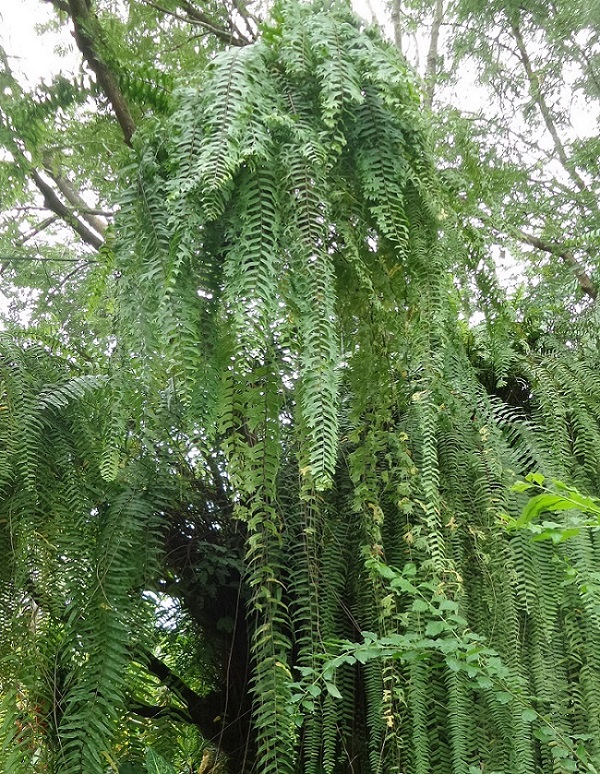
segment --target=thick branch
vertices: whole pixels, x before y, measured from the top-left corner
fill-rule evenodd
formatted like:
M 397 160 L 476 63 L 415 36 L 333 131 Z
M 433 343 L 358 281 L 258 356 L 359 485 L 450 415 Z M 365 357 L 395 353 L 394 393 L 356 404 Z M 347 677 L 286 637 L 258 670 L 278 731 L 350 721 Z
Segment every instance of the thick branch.
M 60 10 L 68 10 L 74 25 L 74 36 L 80 50 L 91 69 L 96 76 L 98 83 L 109 101 L 120 125 L 126 143 L 130 145 L 136 127 L 128 106 L 113 72 L 102 60 L 97 49 L 97 41 L 101 39 L 100 25 L 91 10 L 90 3 L 86 0 L 68 0 L 68 9 L 65 9 L 65 0 L 46 0 Z
M 59 189 L 67 200 L 79 213 L 84 220 L 100 235 L 104 236 L 107 227 L 106 223 L 101 220 L 92 213 L 88 205 L 72 185 L 69 180 L 59 174 L 55 174 L 46 166 L 46 170 L 53 179 Z
M 202 701 L 202 698 L 194 691 L 175 673 L 161 660 L 149 652 L 144 652 L 144 658 L 149 671 L 157 677 L 165 685 L 177 695 L 188 707 Z
M 436 79 L 439 61 L 439 43 L 440 31 L 444 16 L 444 7 L 443 0 L 436 0 L 429 47 L 426 61 L 425 82 L 425 96 L 424 103 L 428 108 L 432 107 L 436 84 Z
M 598 289 L 593 281 L 571 251 L 558 244 L 546 242 L 538 237 L 529 234 L 517 228 L 513 233 L 517 238 L 539 250 L 549 253 L 558 257 L 564 261 L 572 270 L 577 280 L 582 291 L 592 299 L 595 300 L 598 294 Z
M 75 216 L 73 212 L 63 203 L 53 189 L 34 168 L 30 173 L 32 179 L 44 197 L 44 202 L 47 207 L 62 219 L 88 244 L 98 250 L 103 246 L 103 240 L 91 230 L 88 226 Z
M 247 9 L 247 3 L 243 0 L 232 0 L 235 10 L 243 21 L 248 34 L 248 39 L 252 41 L 256 39 L 256 31 L 259 25 L 259 20 Z M 236 25 L 239 34 L 243 35 L 239 30 Z
M 46 0 L 46 2 L 50 2 L 60 11 L 66 14 L 70 14 L 70 10 L 69 5 L 67 0 Z
M 149 671 L 154 675 L 184 703 L 190 720 L 196 725 L 204 737 L 210 740 L 218 734 L 219 728 L 216 717 L 222 704 L 223 698 L 220 693 L 214 692 L 205 697 L 200 696 L 194 691 L 175 673 L 162 661 L 151 653 L 146 651 L 142 655 Z
M 402 53 L 402 37 L 401 14 L 401 0 L 391 0 L 391 19 L 394 32 L 394 42 L 398 50 Z
M 141 717 L 153 719 L 166 717 L 176 721 L 192 723 L 192 719 L 186 711 L 180 708 L 171 706 L 154 706 L 145 704 L 141 702 L 133 701 L 128 703 L 127 707 L 129 711 Z

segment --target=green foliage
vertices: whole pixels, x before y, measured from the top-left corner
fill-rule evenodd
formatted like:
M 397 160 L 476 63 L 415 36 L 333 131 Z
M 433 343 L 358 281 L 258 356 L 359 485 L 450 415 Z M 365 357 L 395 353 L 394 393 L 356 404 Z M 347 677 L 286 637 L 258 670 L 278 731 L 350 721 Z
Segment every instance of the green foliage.
M 174 770 L 162 756 L 158 755 L 155 751 L 149 748 L 146 755 L 146 765 L 148 774 L 174 774 Z
M 544 475 L 532 473 L 527 476 L 525 481 L 518 482 L 511 487 L 512 491 L 523 493 L 533 489 L 542 490 L 540 494 L 533 495 L 523 508 L 518 519 L 507 518 L 507 525 L 510 530 L 526 529 L 534 535 L 534 540 L 544 540 L 549 539 L 556 543 L 562 542 L 578 535 L 583 528 L 595 528 L 600 526 L 600 504 L 597 498 L 581 494 L 575 487 L 567 485 L 557 480 L 553 480 L 547 485 Z M 565 512 L 565 520 L 561 523 L 544 520 L 538 523 L 536 518 L 545 513 L 560 513 Z M 595 516 L 594 520 L 588 517 Z
M 532 569 L 549 561 L 528 545 L 495 532 L 497 516 L 512 504 L 503 492 L 513 469 L 526 470 L 534 459 L 549 467 L 578 454 L 594 483 L 596 409 L 580 388 L 587 365 L 570 360 L 571 426 L 577 430 L 561 444 L 543 428 L 560 418 L 550 396 L 566 360 L 556 349 L 547 357 L 522 356 L 511 342 L 476 335 L 474 368 L 455 325 L 452 289 L 444 275 L 448 259 L 438 246 L 441 198 L 417 105 L 413 77 L 389 46 L 360 31 L 343 7 L 326 11 L 286 3 L 276 10 L 277 22 L 251 50 L 226 52 L 213 61 L 198 93 L 188 86 L 180 92 L 178 107 L 150 151 L 141 137 L 137 187 L 144 197 L 123 212 L 119 250 L 125 275 L 146 280 L 144 305 L 127 290 L 120 299 L 128 319 L 149 323 L 153 341 L 168 343 L 166 374 L 182 397 L 190 421 L 205 427 L 208 405 L 195 399 L 196 390 L 212 400 L 232 484 L 239 497 L 236 513 L 247 524 L 246 577 L 252 593 L 255 723 L 261 771 L 290 770 L 298 747 L 307 771 L 335 771 L 355 756 L 364 770 L 459 771 L 482 765 L 498 771 L 525 771 L 546 766 L 550 755 L 565 772 L 578 757 L 575 741 L 581 723 L 570 726 L 549 697 L 582 684 L 585 672 L 554 669 L 570 646 L 556 634 L 560 606 L 549 602 L 561 577 L 559 569 L 544 570 L 541 586 Z M 382 552 L 399 565 L 417 558 L 418 584 L 392 572 L 401 594 L 390 593 L 385 574 L 372 558 Z M 331 703 L 340 702 L 339 716 L 362 717 L 354 702 L 357 690 L 364 692 L 363 737 L 334 719 Z M 515 412 L 501 397 L 524 379 L 535 404 Z M 355 620 L 368 635 L 365 643 L 347 642 L 341 660 L 335 638 Z M 551 736 L 554 747 L 538 747 L 531 725 L 532 711 Z M 507 337 L 514 337 L 514 324 L 499 301 Z M 593 716 L 593 702 L 581 696 L 581 718 Z M 341 544 L 349 566 L 330 562 Z M 176 330 L 191 354 L 172 347 Z M 281 479 L 291 501 L 282 508 Z M 349 617 L 334 612 L 340 598 Z M 444 704 L 457 709 L 446 716 L 437 709 Z M 303 681 L 293 684 L 294 660 Z M 425 588 L 433 598 L 409 597 Z M 505 698 L 520 695 L 516 710 Z M 451 219 L 444 238 L 454 239 Z M 226 362 L 222 382 L 213 379 Z M 347 518 L 357 525 L 339 531 Z M 155 369 L 152 351 L 145 367 Z M 303 728 L 300 738 L 289 717 Z
M 105 754 L 124 717 L 126 675 L 134 644 L 130 627 L 135 620 L 142 629 L 150 621 L 140 591 L 154 571 L 158 547 L 157 492 L 144 492 L 142 481 L 132 467 L 107 486 L 98 465 L 103 444 L 101 415 L 107 410 L 110 394 L 106 376 L 81 375 L 66 362 L 50 356 L 42 347 L 3 338 L 0 380 L 4 421 L 0 468 L 7 558 L 2 623 L 2 661 L 11 681 L 4 684 L 2 713 L 7 742 L 11 738 L 17 746 L 3 745 L 3 768 L 7 771 L 29 771 L 52 750 L 58 771 L 105 772 Z
M 600 450 L 597 336 L 592 312 L 567 329 L 552 320 L 552 308 L 511 304 L 495 279 L 483 236 L 472 223 L 472 207 L 504 197 L 511 175 L 480 173 L 480 147 L 458 120 L 454 126 L 456 166 L 438 177 L 415 77 L 397 51 L 354 17 L 344 2 L 301 4 L 278 2 L 258 41 L 185 64 L 172 96 L 164 97 L 166 51 L 126 68 L 136 18 L 150 19 L 150 9 L 134 3 L 129 21 L 98 15 L 110 35 L 100 47 L 141 121 L 130 151 L 118 151 L 119 211 L 92 282 L 79 284 L 73 303 L 96 309 L 85 341 L 97 358 L 77 353 L 74 317 L 50 347 L 25 334 L 0 338 L 0 538 L 3 548 L 0 668 L 3 771 L 105 774 L 107 769 L 167 774 L 187 766 L 266 774 L 435 774 L 596 772 L 600 766 L 600 582 L 595 522 L 569 511 L 596 515 Z M 26 138 L 30 157 L 40 156 L 50 113 L 73 109 L 82 93 L 62 86 L 34 105 L 41 134 Z M 471 288 L 484 303 L 479 324 L 465 320 L 473 311 Z M 170 34 L 157 30 L 157 39 L 184 45 L 175 21 Z M 559 510 L 567 522 L 537 522 L 544 512 Z M 19 121 L 18 97 L 0 114 Z M 21 175 L 31 173 L 26 152 L 16 166 Z M 91 176 L 89 159 L 76 168 L 82 180 Z M 526 484 L 510 489 L 511 482 L 534 471 Z M 538 487 L 523 511 L 525 487 Z M 36 336 L 53 329 L 46 317 Z
M 515 323 L 498 288 L 482 275 L 479 285 L 496 303 L 487 328 L 461 337 L 456 319 L 457 302 L 446 272 L 451 258 L 439 246 L 459 240 L 453 219 L 444 214 L 412 75 L 397 54 L 372 32 L 362 32 L 343 6 L 328 9 L 280 4 L 260 43 L 219 55 L 203 75 L 201 90 L 189 84 L 179 91 L 173 116 L 149 138 L 139 134 L 136 192 L 125 193 L 117 257 L 123 271 L 122 315 L 144 333 L 142 369 L 174 384 L 189 422 L 222 446 L 236 499 L 236 516 L 246 524 L 246 581 L 250 589 L 257 756 L 261 771 L 292 770 L 298 754 L 307 772 L 343 770 L 354 759 L 363 771 L 465 771 L 481 766 L 503 772 L 577 767 L 579 734 L 594 716 L 595 700 L 581 690 L 589 668 L 558 668 L 572 647 L 558 625 L 573 588 L 556 600 L 562 570 L 520 537 L 509 539 L 496 527 L 499 515 L 517 507 L 505 491 L 513 470 L 579 464 L 594 487 L 597 409 L 586 383 L 588 365 L 557 347 L 537 356 L 515 344 Z M 579 695 L 573 723 L 551 696 Z M 414 581 L 375 558 L 388 555 L 417 574 Z M 595 633 L 587 628 L 581 645 L 585 663 L 593 659 Z M 528 397 L 514 409 L 510 392 L 523 383 Z M 568 415 L 570 433 L 549 433 L 545 428 L 558 424 Z M 581 569 L 596 549 L 581 545 Z

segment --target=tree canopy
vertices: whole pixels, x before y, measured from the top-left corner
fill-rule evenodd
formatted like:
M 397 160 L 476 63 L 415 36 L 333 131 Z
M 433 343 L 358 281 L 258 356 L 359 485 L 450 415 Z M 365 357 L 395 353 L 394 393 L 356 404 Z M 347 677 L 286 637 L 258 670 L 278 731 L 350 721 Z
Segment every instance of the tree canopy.
M 3 49 L 0 74 L 0 262 L 9 302 L 0 339 L 0 531 L 4 556 L 0 614 L 0 757 L 3 771 L 68 774 L 217 772 L 275 774 L 559 774 L 600 770 L 600 547 L 595 522 L 578 515 L 598 512 L 600 441 L 597 320 L 597 137 L 574 134 L 567 110 L 570 96 L 597 112 L 598 19 L 591 4 L 520 4 L 392 2 L 393 42 L 355 16 L 346 2 L 278 0 L 266 11 L 242 2 L 50 0 L 55 26 L 71 28 L 82 69 L 27 88 Z M 475 62 L 487 107 L 470 113 L 451 98 Z M 421 72 L 410 63 L 413 32 L 423 44 L 428 52 Z

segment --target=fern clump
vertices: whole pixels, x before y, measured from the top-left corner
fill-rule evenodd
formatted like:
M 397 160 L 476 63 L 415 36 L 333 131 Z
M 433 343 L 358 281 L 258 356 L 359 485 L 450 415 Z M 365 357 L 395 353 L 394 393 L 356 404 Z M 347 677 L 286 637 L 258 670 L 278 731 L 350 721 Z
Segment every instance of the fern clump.
M 396 51 L 354 17 L 344 5 L 281 2 L 257 44 L 219 54 L 199 77 L 176 92 L 174 113 L 152 136 L 138 135 L 138 194 L 121 216 L 119 253 L 124 276 L 148 278 L 141 295 L 120 298 L 129 319 L 141 319 L 159 345 L 144 361 L 151 372 L 156 366 L 155 352 L 167 360 L 163 378 L 172 380 L 190 426 L 201 427 L 207 447 L 222 445 L 238 518 L 244 522 L 253 661 L 254 729 L 260 771 L 293 771 L 298 749 L 307 772 L 344 770 L 359 760 L 361 771 L 465 772 L 481 765 L 499 771 L 529 770 L 539 754 L 528 721 L 510 721 L 553 685 L 552 673 L 577 682 L 581 677 L 550 669 L 559 610 L 537 594 L 531 568 L 546 561 L 518 537 L 510 540 L 494 526 L 501 511 L 514 507 L 504 488 L 516 469 L 551 464 L 535 420 L 514 412 L 482 380 L 459 329 L 457 294 L 448 270 L 457 260 L 443 249 L 458 242 L 460 234 L 441 207 L 445 194 L 437 178 L 414 76 Z M 453 635 L 469 650 L 470 626 L 493 648 L 463 663 L 449 645 L 427 645 L 427 632 L 443 631 L 408 614 L 431 602 L 389 595 L 394 576 L 383 558 L 397 566 L 416 560 L 421 587 L 456 611 Z M 344 661 L 330 674 L 323 665 L 341 637 L 357 638 L 360 631 L 375 632 L 387 646 L 372 644 L 377 656 L 351 671 Z M 597 425 L 578 387 L 569 398 L 581 407 L 576 444 L 591 483 Z M 531 363 L 505 347 L 502 370 L 535 386 L 542 362 Z M 568 729 L 558 717 L 547 724 L 561 738 L 565 759 L 575 760 Z M 356 736 L 349 719 L 336 722 L 332 704 L 338 700 L 342 719 L 357 713 L 365 724 Z M 540 388 L 539 422 L 554 422 Z M 412 642 L 423 657 L 404 660 L 402 643 Z M 521 626 L 529 632 L 516 661 L 509 642 L 522 642 Z M 494 590 L 501 581 L 511 589 L 496 600 Z M 506 673 L 488 667 L 488 658 L 505 664 Z M 514 736 L 514 744 L 493 742 L 497 735 Z M 490 617 L 503 619 L 504 627 L 489 626 Z M 299 710 L 301 731 L 289 720 Z M 548 584 L 559 580 L 539 567 Z
M 511 481 L 536 469 L 597 493 L 600 415 L 592 338 L 582 350 L 555 342 L 533 350 L 513 325 L 497 303 L 483 326 L 466 325 L 451 269 L 462 261 L 465 280 L 473 269 L 447 193 L 438 179 L 415 77 L 397 51 L 359 21 L 344 3 L 277 2 L 257 42 L 221 52 L 201 71 L 187 73 L 167 104 L 135 134 L 111 247 L 118 276 L 110 373 L 89 376 L 46 352 L 1 340 L 0 377 L 8 421 L 0 427 L 0 493 L 14 519 L 0 524 L 7 555 L 5 603 L 6 659 L 18 681 L 4 686 L 5 771 L 28 771 L 39 760 L 61 774 L 102 774 L 116 750 L 163 769 L 162 758 L 131 738 L 155 741 L 166 725 L 135 727 L 134 708 L 147 720 L 176 715 L 201 730 L 204 759 L 234 771 L 267 774 L 450 774 L 593 771 L 600 765 L 598 726 L 597 539 L 581 531 L 569 545 L 531 542 L 526 534 L 505 530 L 522 507 Z M 154 619 L 159 591 L 177 614 L 195 621 L 177 665 L 189 670 L 189 651 L 210 678 L 195 692 L 143 645 L 145 631 L 156 648 L 177 638 Z M 138 697 L 159 692 L 139 678 L 151 665 L 177 702 L 148 707 Z M 21 637 L 25 653 L 18 669 L 10 650 Z M 217 656 L 193 650 L 213 636 Z M 22 622 L 24 608 L 39 616 L 33 631 Z

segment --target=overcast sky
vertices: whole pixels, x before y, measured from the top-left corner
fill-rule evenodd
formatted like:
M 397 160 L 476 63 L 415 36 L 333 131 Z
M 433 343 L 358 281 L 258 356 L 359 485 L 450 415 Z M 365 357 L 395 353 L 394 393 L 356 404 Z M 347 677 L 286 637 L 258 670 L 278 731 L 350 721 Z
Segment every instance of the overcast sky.
M 74 68 L 76 60 L 75 56 L 62 58 L 55 53 L 54 49 L 59 46 L 64 50 L 74 52 L 74 42 L 68 32 L 64 29 L 59 33 L 45 33 L 43 43 L 36 31 L 37 25 L 45 25 L 54 15 L 49 5 L 38 0 L 0 0 L 0 42 L 9 56 L 11 67 L 18 76 L 33 83 L 60 70 L 66 71 Z
M 54 15 L 50 6 L 40 0 L 0 0 L 0 42 L 9 56 L 11 65 L 15 73 L 33 83 L 48 75 L 56 73 L 61 70 L 66 73 L 75 69 L 79 60 L 75 55 L 66 58 L 58 56 L 54 50 L 59 46 L 63 51 L 74 52 L 74 41 L 65 28 L 59 33 L 45 33 L 43 43 L 36 31 L 37 26 L 46 24 Z M 353 0 L 354 9 L 366 19 L 371 20 L 376 13 L 379 21 L 384 21 L 383 4 L 380 0 Z
M 45 78 L 49 81 L 60 71 L 67 75 L 76 73 L 81 64 L 81 56 L 75 49 L 75 44 L 67 26 L 63 26 L 59 32 L 45 32 L 42 38 L 37 31 L 55 17 L 49 4 L 40 0 L 0 0 L 0 43 L 10 58 L 10 64 L 13 71 L 25 85 L 31 86 Z M 485 115 L 490 109 L 487 94 L 477 83 L 477 74 L 467 69 L 462 79 L 452 90 L 455 94 L 447 94 L 451 102 L 471 111 L 481 110 Z M 580 103 L 571 103 L 571 121 L 575 130 L 580 136 L 595 135 L 597 131 L 597 111 Z M 387 21 L 384 0 L 352 0 L 354 8 L 365 20 L 375 20 L 381 24 Z M 426 37 L 421 35 L 413 43 L 419 48 L 426 48 L 427 42 Z M 63 57 L 57 53 L 57 49 L 63 52 Z M 545 136 L 541 141 L 549 141 Z
M 36 33 L 36 28 L 47 24 L 54 16 L 50 4 L 37 0 L 0 0 L 0 42 L 9 56 L 11 66 L 17 76 L 32 85 L 45 77 L 49 79 L 61 70 L 64 74 L 75 73 L 80 65 L 80 55 L 75 52 L 75 44 L 67 28 L 63 27 L 60 32 L 45 32 L 43 38 Z M 466 70 L 453 95 L 448 94 L 450 101 L 472 111 L 486 110 L 488 97 L 484 89 L 478 88 L 476 74 Z M 597 112 L 580 103 L 571 103 L 571 121 L 576 132 L 579 136 L 595 135 L 597 131 Z M 354 9 L 367 20 L 374 19 L 380 23 L 386 22 L 385 3 L 381 0 L 353 0 Z M 419 49 L 426 45 L 427 40 L 417 41 Z M 56 52 L 57 48 L 67 55 L 61 57 Z

